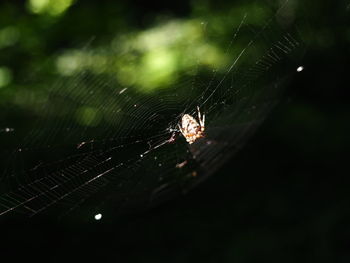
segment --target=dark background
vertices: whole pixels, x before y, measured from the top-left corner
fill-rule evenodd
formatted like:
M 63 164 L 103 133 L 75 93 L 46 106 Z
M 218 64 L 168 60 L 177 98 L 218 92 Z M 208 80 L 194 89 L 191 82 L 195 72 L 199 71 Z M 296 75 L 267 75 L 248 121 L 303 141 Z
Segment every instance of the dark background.
M 188 194 L 148 211 L 113 220 L 108 219 L 81 225 L 65 225 L 33 221 L 6 221 L 1 227 L 2 250 L 10 250 L 16 254 L 29 255 L 60 263 L 62 256 L 78 260 L 87 260 L 93 254 L 97 260 L 111 259 L 116 262 L 340 262 L 350 262 L 349 194 L 348 149 L 350 145 L 349 135 L 350 129 L 348 95 L 348 70 L 350 33 L 349 24 L 349 11 L 346 1 L 329 2 L 323 1 L 309 1 L 304 5 L 300 4 L 299 14 L 303 19 L 303 24 L 312 34 L 308 41 L 303 63 L 305 70 L 292 80 L 282 99 L 273 110 L 257 133 L 239 153 L 217 173 Z M 22 56 L 34 56 L 39 63 L 47 54 L 76 41 L 95 35 L 100 39 L 107 38 L 118 27 L 126 30 L 130 27 L 146 27 L 156 13 L 164 13 L 185 18 L 190 12 L 190 3 L 178 1 L 162 3 L 134 1 L 119 4 L 120 11 L 109 7 L 115 4 L 111 1 L 85 1 L 84 5 L 79 5 L 81 17 L 64 17 L 62 22 L 53 22 L 49 19 L 28 14 L 22 1 L 2 1 L 0 10 L 1 24 L 22 23 L 34 34 L 42 34 L 47 41 L 45 46 L 41 48 L 40 41 L 32 46 L 9 52 L 25 61 Z M 108 22 L 108 15 L 123 15 L 119 25 L 102 26 Z M 64 27 L 74 21 L 84 21 L 81 27 Z M 10 65 L 16 62 L 2 55 L 2 64 Z M 217 6 L 231 5 L 229 0 L 211 4 Z

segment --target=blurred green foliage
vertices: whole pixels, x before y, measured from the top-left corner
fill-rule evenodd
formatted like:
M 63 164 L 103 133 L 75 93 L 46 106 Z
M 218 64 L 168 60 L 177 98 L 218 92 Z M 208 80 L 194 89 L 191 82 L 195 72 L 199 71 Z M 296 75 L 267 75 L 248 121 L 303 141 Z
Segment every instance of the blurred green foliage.
M 208 1 L 193 1 L 185 17 L 179 18 L 174 14 L 166 15 L 160 12 L 147 22 L 145 30 L 132 23 L 139 12 L 148 7 L 139 6 L 133 10 L 133 3 L 121 3 L 105 2 L 95 6 L 92 2 L 86 1 L 61 0 L 57 1 L 49 0 L 28 0 L 25 4 L 6 1 L 1 4 L 0 36 L 1 62 L 1 67 L 7 67 L 6 76 L 12 72 L 14 76 L 12 84 L 15 86 L 23 82 L 26 77 L 32 75 L 34 71 L 41 71 L 43 75 L 54 70 L 53 66 L 46 63 L 49 58 L 54 59 L 58 72 L 63 75 L 71 75 L 84 68 L 91 68 L 99 72 L 108 59 L 114 59 L 114 70 L 122 85 L 136 85 L 142 90 L 150 90 L 173 83 L 179 72 L 183 72 L 197 64 L 215 68 L 226 65 L 228 60 L 225 56 L 223 43 L 227 44 L 231 37 L 233 29 L 238 27 L 245 13 L 249 13 L 246 23 L 261 27 L 272 12 L 265 3 L 254 2 L 240 2 L 230 5 L 225 9 L 213 9 L 213 4 Z M 104 50 L 105 54 L 101 54 L 91 57 L 88 52 L 97 47 Z M 94 37 L 93 46 L 84 50 L 79 47 L 89 42 Z M 237 52 L 243 47 L 237 42 L 234 48 Z M 15 98 L 16 88 L 12 87 L 10 93 Z M 8 79 L 6 85 L 11 84 L 10 78 L 4 77 Z M 59 50 L 61 55 L 54 57 Z M 208 40 L 208 36 L 215 37 Z M 72 47 L 79 48 L 75 51 Z M 114 53 L 112 58 L 109 53 Z
M 73 4 L 74 0 L 28 0 L 27 3 L 27 7 L 29 11 L 35 14 L 46 14 L 52 16 L 60 16 Z
M 81 99 L 85 89 L 83 83 L 78 84 L 77 77 L 83 72 L 89 71 L 94 76 L 104 76 L 106 84 L 112 77 L 116 90 L 122 90 L 129 87 L 142 93 L 155 92 L 160 89 L 169 88 L 186 77 L 190 79 L 200 71 L 217 69 L 221 73 L 227 70 L 229 64 L 249 42 L 252 34 L 264 26 L 269 17 L 273 16 L 275 10 L 269 5 L 257 1 L 247 2 L 240 2 L 220 8 L 213 8 L 214 4 L 208 1 L 191 1 L 185 15 L 169 14 L 161 10 L 151 18 L 146 16 L 149 12 L 147 5 L 135 7 L 135 3 L 121 2 L 123 3 L 103 2 L 98 4 L 88 1 L 58 0 L 29 0 L 24 3 L 6 1 L 1 3 L 0 36 L 0 98 L 0 105 L 16 108 L 42 115 L 40 107 L 46 104 L 53 108 L 48 96 L 54 86 L 61 81 L 65 83 L 60 92 L 74 100 Z M 92 105 L 83 105 L 75 110 L 76 121 L 81 125 L 97 125 L 102 116 L 96 109 L 96 105 L 101 105 L 104 101 L 97 101 Z M 252 32 L 242 32 L 231 47 L 230 54 L 226 51 L 235 31 L 242 22 L 246 14 L 249 14 L 244 22 L 250 25 Z M 237 63 L 251 63 L 258 56 L 253 56 Z M 62 115 L 62 109 L 66 107 L 61 103 L 54 115 Z M 137 18 L 140 12 L 144 12 L 145 17 Z M 258 55 L 260 46 L 256 43 L 255 48 Z M 293 13 L 294 6 L 286 9 Z

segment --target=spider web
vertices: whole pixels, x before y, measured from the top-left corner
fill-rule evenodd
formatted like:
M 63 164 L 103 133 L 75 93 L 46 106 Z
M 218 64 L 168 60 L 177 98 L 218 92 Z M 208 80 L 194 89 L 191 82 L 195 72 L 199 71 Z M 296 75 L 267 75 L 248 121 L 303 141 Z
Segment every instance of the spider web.
M 117 61 L 122 61 L 126 51 L 122 48 L 102 47 L 94 47 L 90 44 L 63 54 L 57 61 L 64 61 L 70 53 L 79 54 L 79 66 L 57 75 L 54 82 L 49 84 L 46 80 L 31 79 L 29 85 L 34 87 L 29 95 L 21 98 L 27 105 L 31 105 L 31 111 L 6 107 L 2 112 L 16 114 L 16 118 L 7 119 L 0 131 L 0 138 L 2 147 L 1 158 L 0 215 L 39 215 L 68 216 L 81 218 L 90 218 L 100 212 L 122 214 L 147 208 L 187 191 L 212 174 L 233 156 L 253 133 L 277 100 L 287 80 L 295 73 L 302 48 L 301 40 L 294 25 L 282 25 L 278 21 L 289 4 L 286 0 L 276 11 L 270 13 L 263 23 L 255 24 L 251 22 L 253 15 L 248 12 L 241 14 L 233 28 L 229 43 L 225 42 L 222 62 L 215 65 L 207 65 L 194 55 L 195 61 L 183 70 L 173 73 L 171 82 L 165 83 L 155 90 L 138 89 L 147 82 L 128 82 L 122 81 L 115 70 Z M 205 137 L 189 145 L 176 127 L 184 113 L 197 117 L 197 105 L 206 116 Z M 220 35 L 210 28 L 210 21 L 195 19 L 191 23 L 202 30 L 207 45 L 220 43 Z M 182 45 L 184 49 L 191 45 L 190 41 Z M 158 43 L 156 50 L 162 50 L 162 43 Z M 133 67 L 138 62 L 125 62 Z

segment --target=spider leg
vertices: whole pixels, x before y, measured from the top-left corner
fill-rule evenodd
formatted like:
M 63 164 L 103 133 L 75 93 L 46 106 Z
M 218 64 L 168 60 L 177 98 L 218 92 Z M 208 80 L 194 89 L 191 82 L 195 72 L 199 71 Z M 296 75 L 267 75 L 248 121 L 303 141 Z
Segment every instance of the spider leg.
M 181 127 L 179 123 L 178 125 L 179 129 L 182 134 L 184 135 L 183 129 Z
M 203 132 L 204 131 L 205 125 L 205 114 L 203 114 L 203 119 L 201 120 L 200 118 L 200 124 L 202 128 Z
M 201 115 L 200 111 L 199 106 L 197 106 L 198 116 L 199 121 L 201 122 Z
M 198 117 L 200 124 L 202 130 L 204 131 L 205 119 L 205 114 L 203 114 L 203 119 L 201 116 L 200 110 L 198 105 L 197 107 L 198 115 Z

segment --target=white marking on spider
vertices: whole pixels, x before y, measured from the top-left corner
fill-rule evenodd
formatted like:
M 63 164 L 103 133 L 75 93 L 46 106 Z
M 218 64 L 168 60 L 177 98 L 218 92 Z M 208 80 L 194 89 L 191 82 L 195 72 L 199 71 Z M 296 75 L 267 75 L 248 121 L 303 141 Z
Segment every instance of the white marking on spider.
M 181 120 L 181 124 L 182 125 L 178 124 L 180 131 L 185 138 L 188 143 L 190 144 L 194 143 L 197 139 L 202 138 L 204 137 L 205 125 L 205 114 L 203 114 L 203 119 L 201 116 L 200 110 L 198 106 L 197 105 L 198 117 L 199 124 L 195 118 L 188 114 L 183 115 Z

